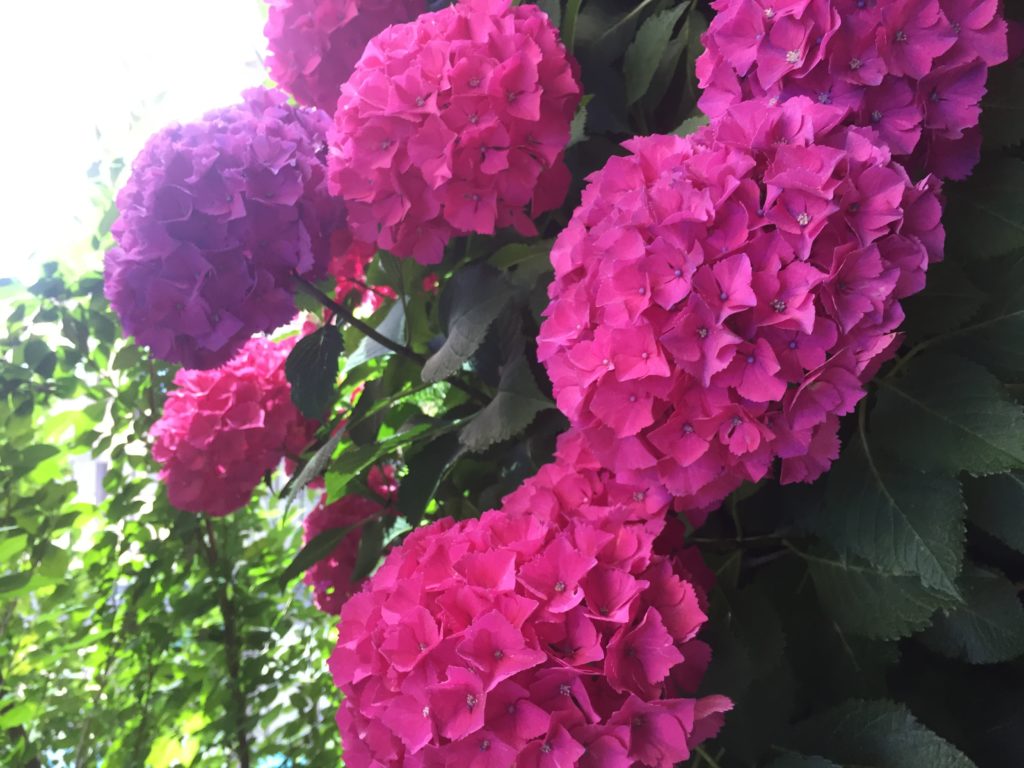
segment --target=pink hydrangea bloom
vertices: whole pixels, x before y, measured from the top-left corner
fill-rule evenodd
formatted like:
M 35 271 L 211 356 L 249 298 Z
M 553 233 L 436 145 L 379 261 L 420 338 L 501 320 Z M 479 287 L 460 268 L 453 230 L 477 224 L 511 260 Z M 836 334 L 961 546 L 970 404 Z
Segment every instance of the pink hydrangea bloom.
M 876 128 L 898 158 L 914 171 L 950 178 L 965 178 L 979 159 L 980 143 L 976 129 L 988 68 L 1008 60 L 1007 25 L 1002 16 L 999 0 L 816 0 L 794 3 L 771 0 L 716 0 L 711 4 L 717 12 L 703 38 L 706 48 L 696 66 L 704 93 L 699 104 L 714 119 L 733 103 L 763 97 L 785 100 L 801 94 L 821 102 L 850 108 L 848 123 Z
M 863 382 L 892 351 L 902 316 L 899 300 L 923 288 L 926 266 L 941 257 L 943 235 L 936 184 L 930 176 L 915 186 L 873 130 L 843 126 L 846 110 L 797 97 L 776 105 L 761 101 L 739 103 L 692 137 L 654 136 L 627 141 L 631 156 L 613 158 L 589 179 L 581 204 L 551 250 L 555 276 L 538 342 L 538 356 L 547 366 L 559 407 L 585 436 L 601 462 L 623 481 L 646 487 L 664 487 L 689 510 L 707 510 L 744 481 L 761 480 L 780 457 L 782 481 L 810 481 L 819 475 L 837 455 L 836 416 L 849 412 L 864 394 Z
M 304 532 L 303 543 L 307 544 L 320 534 L 333 529 L 352 527 L 380 514 L 395 500 L 397 491 L 394 467 L 387 465 L 370 469 L 367 485 L 375 496 L 371 498 L 352 494 L 346 496 L 328 505 L 324 497 L 303 521 Z M 317 562 L 306 571 L 303 581 L 314 589 L 314 603 L 321 611 L 338 615 L 345 600 L 358 590 L 360 585 L 352 579 L 359 547 L 360 529 L 355 528 L 342 538 L 328 556 Z
M 412 767 L 466 765 L 494 768 L 565 765 L 667 768 L 689 757 L 692 747 L 715 732 L 731 702 L 719 696 L 692 698 L 709 658 L 708 647 L 695 636 L 706 619 L 706 593 L 690 578 L 693 551 L 678 559 L 655 552 L 655 542 L 664 527 L 668 496 L 621 485 L 598 466 L 575 435 L 562 438 L 558 459 L 504 500 L 502 508 L 467 521 L 443 520 L 413 531 L 341 611 L 338 643 L 329 663 L 336 683 L 345 696 L 338 715 L 347 764 Z
M 168 395 L 162 415 L 151 428 L 153 458 L 161 467 L 159 475 L 166 487 L 171 504 L 181 510 L 220 516 L 245 506 L 263 475 L 277 466 L 283 457 L 300 455 L 312 438 L 316 424 L 301 416 L 291 400 L 290 388 L 284 373 L 285 360 L 294 343 L 294 338 L 277 343 L 258 336 L 246 343 L 233 359 L 214 370 L 179 370 L 174 379 L 175 388 Z
M 344 207 L 327 194 L 322 151 L 327 117 L 288 106 L 284 94 L 262 89 L 246 91 L 243 104 L 208 113 L 199 123 L 173 125 L 153 135 L 134 163 L 131 177 L 116 199 L 120 215 L 111 229 L 118 244 L 106 256 L 105 292 L 127 332 L 149 347 L 155 356 L 193 368 L 209 369 L 227 362 L 253 333 L 272 331 L 295 316 L 293 273 L 316 279 L 324 275 L 329 257 L 331 232 L 344 225 Z
M 456 234 L 493 233 L 497 227 L 513 226 L 525 235 L 537 234 L 531 217 L 562 204 L 570 177 L 562 157 L 581 92 L 574 66 L 548 17 L 533 4 L 510 7 L 510 0 L 465 0 L 459 4 L 420 16 L 412 23 L 392 26 L 373 39 L 342 90 L 336 113 L 329 160 L 331 192 L 345 198 L 356 236 L 401 256 L 410 256 L 423 263 L 440 262 L 444 245 Z
M 426 9 L 424 0 L 270 0 L 269 16 L 264 30 L 270 54 L 267 61 L 272 78 L 302 104 L 316 107 L 332 114 L 336 107 L 341 84 L 347 80 L 369 40 L 390 25 L 409 22 Z

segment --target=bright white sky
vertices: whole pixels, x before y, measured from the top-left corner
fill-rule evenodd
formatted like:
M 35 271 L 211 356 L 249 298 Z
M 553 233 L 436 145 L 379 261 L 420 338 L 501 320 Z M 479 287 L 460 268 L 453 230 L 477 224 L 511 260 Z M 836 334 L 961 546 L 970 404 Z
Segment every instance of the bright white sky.
M 3 105 L 0 109 L 0 151 L 4 160 L 0 193 L 0 276 L 32 281 L 42 262 L 78 252 L 94 228 L 93 185 L 85 174 L 94 160 L 124 156 L 129 164 L 150 133 L 169 122 L 193 120 L 209 109 L 237 102 L 242 89 L 263 83 L 267 77 L 258 61 L 264 50 L 263 28 L 265 13 L 263 0 L 31 0 L 4 3 L 0 33 L 0 72 L 4 76 Z M 142 117 L 133 131 L 133 114 Z

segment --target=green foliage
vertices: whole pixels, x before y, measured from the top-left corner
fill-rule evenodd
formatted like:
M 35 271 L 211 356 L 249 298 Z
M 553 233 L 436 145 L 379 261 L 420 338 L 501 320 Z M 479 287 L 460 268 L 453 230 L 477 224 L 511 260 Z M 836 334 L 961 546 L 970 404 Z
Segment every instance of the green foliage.
M 341 336 L 333 325 L 325 325 L 297 342 L 286 362 L 286 375 L 290 385 L 292 400 L 303 415 L 311 419 L 320 419 L 336 399 L 336 383 L 339 359 L 345 348 Z

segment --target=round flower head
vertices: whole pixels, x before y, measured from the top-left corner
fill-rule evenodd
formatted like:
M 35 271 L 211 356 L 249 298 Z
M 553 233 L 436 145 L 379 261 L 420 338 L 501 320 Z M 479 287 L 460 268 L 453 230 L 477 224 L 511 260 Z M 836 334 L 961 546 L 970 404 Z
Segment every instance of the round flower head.
M 258 89 L 245 92 L 243 104 L 208 113 L 199 123 L 171 126 L 153 135 L 134 163 L 131 178 L 116 198 L 120 216 L 111 229 L 118 244 L 106 256 L 105 292 L 128 334 L 150 347 L 155 356 L 190 368 L 209 369 L 226 362 L 254 332 L 270 332 L 294 317 L 293 272 L 317 280 L 326 272 L 332 231 L 344 224 L 344 208 L 327 194 L 322 153 L 327 117 L 287 106 L 284 94 Z
M 562 204 L 570 178 L 562 157 L 581 92 L 574 68 L 549 18 L 532 3 L 509 8 L 510 0 L 468 0 L 385 30 L 372 40 L 340 94 L 329 158 L 331 192 L 345 197 L 356 236 L 392 252 L 425 263 L 437 263 L 450 237 L 475 232 L 492 234 L 497 227 L 513 226 L 525 235 L 537 234 L 530 217 Z
M 306 571 L 304 581 L 314 589 L 314 602 L 321 611 L 338 615 L 345 600 L 360 588 L 353 578 L 360 538 L 359 524 L 380 514 L 393 500 L 397 491 L 394 467 L 372 468 L 368 478 L 368 486 L 377 498 L 369 498 L 357 495 L 348 495 L 331 504 L 324 497 L 303 521 L 304 534 L 303 541 L 306 545 L 320 534 L 332 529 L 353 528 L 349 533 L 345 534 L 328 556 L 317 562 Z
M 267 62 L 272 78 L 301 103 L 334 113 L 341 84 L 347 80 L 369 40 L 390 25 L 408 22 L 425 10 L 425 0 L 270 0 L 269 16 L 264 32 L 267 38 L 270 55 Z
M 1007 26 L 1001 14 L 998 0 L 816 0 L 793 3 L 774 0 L 716 0 L 712 4 L 717 12 L 703 38 L 706 48 L 696 65 L 703 93 L 699 106 L 714 119 L 733 103 L 766 96 L 783 100 L 802 95 L 823 103 L 850 107 L 848 123 L 874 127 L 896 156 L 907 161 L 909 168 L 950 178 L 964 178 L 978 161 L 981 140 L 977 127 L 988 68 L 1007 60 Z
M 623 481 L 666 488 L 689 510 L 707 510 L 745 480 L 761 480 L 776 457 L 782 457 L 781 481 L 811 481 L 837 456 L 837 417 L 850 411 L 863 394 L 862 384 L 893 349 L 902 315 L 898 300 L 923 288 L 926 265 L 942 256 L 941 208 L 931 177 L 914 186 L 873 130 L 841 126 L 846 111 L 797 97 L 779 105 L 752 101 L 734 107 L 691 137 L 653 136 L 628 140 L 629 157 L 614 157 L 591 177 L 581 203 L 550 253 L 556 273 L 538 342 L 538 357 L 547 365 L 558 406 L 583 433 L 600 460 Z
M 414 530 L 341 611 L 338 644 L 329 662 L 336 683 L 346 696 L 337 715 L 348 765 L 502 768 L 549 765 L 669 767 L 688 758 L 692 747 L 715 732 L 730 703 L 721 696 L 691 697 L 710 656 L 707 646 L 694 637 L 705 620 L 705 596 L 683 562 L 655 553 L 653 544 L 663 527 L 667 498 L 619 485 L 605 472 L 575 464 L 580 451 L 562 442 L 563 456 L 505 500 L 503 508 L 457 524 L 448 519 Z
M 292 402 L 284 370 L 285 360 L 295 341 L 291 339 L 278 343 L 257 337 L 246 343 L 234 358 L 216 370 L 179 370 L 174 379 L 175 387 L 168 395 L 161 418 L 152 425 L 153 459 L 161 465 L 160 479 L 165 483 L 171 505 L 186 511 L 222 516 L 246 505 L 262 477 L 277 466 L 283 457 L 300 455 L 313 436 L 315 424 L 301 416 Z

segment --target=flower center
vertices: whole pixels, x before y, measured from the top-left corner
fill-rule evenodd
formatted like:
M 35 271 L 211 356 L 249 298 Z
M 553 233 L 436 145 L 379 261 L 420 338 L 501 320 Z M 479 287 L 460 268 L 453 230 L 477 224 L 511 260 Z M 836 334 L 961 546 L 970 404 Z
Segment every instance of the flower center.
M 797 215 L 796 219 L 798 224 L 802 227 L 806 226 L 810 223 L 811 217 L 807 212 L 802 212 Z
M 776 299 L 771 302 L 772 307 L 778 314 L 786 311 L 787 305 L 785 301 L 780 299 Z
M 478 702 L 476 696 L 472 694 L 466 694 L 466 705 L 468 710 L 471 711 L 474 709 Z
M 800 51 L 795 49 L 787 51 L 785 58 L 788 63 L 794 64 L 799 62 L 800 58 Z
M 566 585 L 564 581 L 558 580 L 554 585 L 554 591 L 561 593 L 566 590 Z
M 908 38 L 907 34 L 902 30 L 898 30 L 895 34 L 894 38 L 896 42 L 903 43 L 907 42 Z
M 850 59 L 849 66 L 851 70 L 859 70 L 862 66 L 862 61 L 858 58 L 855 57 Z

